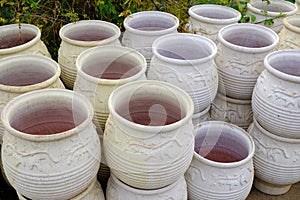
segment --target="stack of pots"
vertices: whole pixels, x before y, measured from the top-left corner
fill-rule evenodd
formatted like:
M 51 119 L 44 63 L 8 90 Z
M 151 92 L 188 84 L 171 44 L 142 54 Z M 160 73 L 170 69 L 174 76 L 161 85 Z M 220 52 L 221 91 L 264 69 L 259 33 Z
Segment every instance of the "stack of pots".
M 221 29 L 218 34 L 218 53 L 215 59 L 218 68 L 219 78 L 219 85 L 218 94 L 212 105 L 210 112 L 211 119 L 229 122 L 239 126 L 246 130 L 253 120 L 252 114 L 251 100 L 253 89 L 260 73 L 264 70 L 263 61 L 264 57 L 269 53 L 275 50 L 278 44 L 279 38 L 275 32 L 269 28 L 260 25 L 250 24 L 241 24 L 243 23 L 229 25 Z
M 300 137 L 299 133 L 300 127 L 300 110 L 299 106 L 300 86 L 300 50 L 280 50 L 267 55 L 264 60 L 265 69 L 259 77 L 253 92 L 252 103 L 254 118 L 254 122 L 249 128 L 249 133 L 253 136 L 256 146 L 256 150 L 254 158 L 255 172 L 256 179 L 254 185 L 257 189 L 267 194 L 278 195 L 286 193 L 294 183 L 300 181 Z
M 133 199 L 143 200 L 144 198 L 149 199 L 176 199 L 180 200 L 187 199 L 187 190 L 185 180 L 183 177 L 191 162 L 193 155 L 194 147 L 193 124 L 192 126 L 193 103 L 188 94 L 179 88 L 166 82 L 151 80 L 136 81 L 120 86 L 111 93 L 108 103 L 110 113 L 105 127 L 103 142 L 103 148 L 107 164 L 112 172 L 108 183 L 106 196 L 107 200 L 122 199 L 128 200 Z

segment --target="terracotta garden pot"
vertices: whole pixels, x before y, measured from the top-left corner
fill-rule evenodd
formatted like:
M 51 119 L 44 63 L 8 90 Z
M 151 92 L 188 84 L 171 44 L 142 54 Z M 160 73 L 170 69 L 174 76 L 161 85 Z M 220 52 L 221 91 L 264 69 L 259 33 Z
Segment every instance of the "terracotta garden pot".
M 76 65 L 76 60 L 80 53 L 89 48 L 97 46 L 109 45 L 120 46 L 121 44 L 119 38 L 121 33 L 119 28 L 115 25 L 111 23 L 105 21 L 97 20 L 83 20 L 72 23 L 67 24 L 60 29 L 59 34 L 62 41 L 58 53 L 58 62 L 61 66 L 62 72 L 61 78 L 67 88 L 72 89 L 74 84 L 77 72 Z
M 10 101 L 3 110 L 1 118 L 5 131 L 3 138 L 2 153 L 2 160 L 4 171 L 9 182 L 21 195 L 31 199 L 69 199 L 83 192 L 91 183 L 95 178 L 99 168 L 101 156 L 100 143 L 94 126 L 92 122 L 93 114 L 93 108 L 89 101 L 82 95 L 72 91 L 63 89 L 45 89 L 27 93 L 19 96 Z
M 265 70 L 259 77 L 253 92 L 252 103 L 253 115 L 262 127 L 271 133 L 285 137 L 294 138 L 300 138 L 300 109 L 299 105 L 300 91 L 300 50 L 282 50 L 271 53 L 264 58 Z
M 153 53 L 154 55 L 151 61 L 147 77 L 149 79 L 162 81 L 170 83 L 182 89 L 188 93 L 192 99 L 194 104 L 194 114 L 198 113 L 208 108 L 216 95 L 218 87 L 218 74 L 216 65 L 214 59 L 217 53 L 217 48 L 214 42 L 206 37 L 194 34 L 180 33 L 175 34 L 171 34 L 160 37 L 153 44 Z
M 281 50 L 288 49 L 295 49 L 300 50 L 300 41 L 299 43 L 300 37 L 300 15 L 295 15 L 285 18 L 283 21 L 284 26 L 282 30 L 279 35 L 280 38 L 279 43 L 279 49 L 283 49 Z
M 0 26 L 0 58 L 22 54 L 30 54 L 41 55 L 51 57 L 45 45 L 41 40 L 41 32 L 38 27 L 34 25 L 21 23 L 20 26 L 17 24 L 4 25 Z
M 248 130 L 249 134 L 253 137 L 256 147 L 255 154 L 253 159 L 255 168 L 255 177 L 254 186 L 259 190 L 265 193 L 273 195 L 280 195 L 288 192 L 292 184 L 297 183 L 300 179 L 300 139 L 295 139 L 278 136 L 266 130 L 254 119 L 254 123 L 250 126 Z
M 237 200 L 246 199 L 246 198 L 250 192 L 252 186 L 254 175 L 253 163 L 252 158 L 254 154 L 254 143 L 250 135 L 242 129 L 232 124 L 219 121 L 202 122 L 195 130 L 195 149 L 192 162 L 189 168 L 185 174 L 185 178 L 187 183 L 188 195 L 189 200 L 206 200 L 216 199 L 225 200 Z
M 191 7 L 188 12 L 190 17 L 189 19 L 188 26 L 189 30 L 193 33 L 199 34 L 211 39 L 215 42 L 217 42 L 217 35 L 219 30 L 225 26 L 231 24 L 238 23 L 241 17 L 241 13 L 238 11 L 232 8 L 226 6 L 211 4 L 203 4 L 199 5 L 196 5 Z
M 277 33 L 278 33 L 282 30 L 284 17 L 290 16 L 296 14 L 297 12 L 297 6 L 294 4 L 288 1 L 278 0 L 273 0 L 268 3 L 267 1 L 263 1 L 251 0 L 247 5 L 247 14 L 251 14 L 255 16 L 257 18 L 256 19 L 253 23 L 264 25 L 264 21 L 269 19 L 273 19 L 273 24 L 267 26 L 273 30 Z M 267 11 L 266 16 L 263 11 Z M 283 15 L 282 18 L 278 16 Z
M 251 99 L 253 89 L 259 75 L 264 69 L 263 60 L 266 55 L 271 52 L 274 51 L 278 44 L 279 38 L 277 34 L 269 28 L 259 25 L 244 23 L 235 24 L 229 25 L 221 29 L 218 34 L 218 54 L 215 59 L 215 61 L 218 67 L 220 87 L 222 87 L 219 91 L 225 95 L 232 98 L 248 100 Z
M 164 187 L 175 182 L 182 176 L 189 166 L 193 155 L 193 126 L 192 122 L 193 106 L 192 100 L 187 93 L 175 86 L 161 81 L 148 80 L 128 83 L 114 90 L 109 99 L 109 106 L 110 114 L 106 124 L 106 128 L 104 134 L 103 148 L 107 163 L 112 173 L 123 182 L 132 187 L 143 189 L 156 189 Z

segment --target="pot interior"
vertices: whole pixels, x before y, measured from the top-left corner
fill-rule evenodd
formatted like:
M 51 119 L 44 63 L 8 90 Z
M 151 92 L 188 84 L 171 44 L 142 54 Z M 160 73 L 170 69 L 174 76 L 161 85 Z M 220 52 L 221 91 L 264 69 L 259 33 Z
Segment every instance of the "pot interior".
M 0 49 L 5 49 L 14 47 L 22 45 L 32 40 L 37 36 L 36 32 L 29 30 L 31 29 L 22 28 L 22 26 L 21 26 L 20 30 L 18 26 L 14 26 L 14 28 L 9 28 L 6 30 L 3 28 L 4 29 L 0 31 L 2 32 L 0 35 Z
M 280 56 L 279 57 L 280 53 L 278 56 L 272 58 L 272 56 L 268 61 L 269 65 L 273 68 L 283 73 L 294 76 L 300 77 L 300 55 L 299 53 L 295 54 L 289 54 L 285 53 Z
M 218 9 L 213 7 L 210 9 L 206 7 L 201 8 L 203 9 L 200 8 L 194 11 L 195 14 L 204 17 L 214 19 L 229 19 L 237 17 L 237 15 L 232 12 L 230 12 L 226 9 L 219 10 L 219 12 L 216 12 L 216 9 Z
M 275 12 L 279 13 L 284 12 L 289 12 L 293 10 L 293 8 L 289 5 L 281 3 L 271 2 L 273 3 L 268 4 L 264 2 L 252 2 L 251 5 L 256 8 L 260 10 L 265 10 L 271 12 Z

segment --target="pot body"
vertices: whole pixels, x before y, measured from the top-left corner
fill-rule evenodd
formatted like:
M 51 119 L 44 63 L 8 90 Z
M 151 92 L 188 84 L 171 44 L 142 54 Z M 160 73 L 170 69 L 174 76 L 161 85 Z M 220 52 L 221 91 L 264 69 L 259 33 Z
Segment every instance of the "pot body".
M 4 171 L 9 182 L 20 194 L 31 199 L 69 199 L 83 192 L 95 179 L 100 163 L 101 156 L 99 139 L 96 132 L 95 127 L 92 122 L 93 110 L 92 106 L 85 97 L 72 91 L 60 89 L 45 89 L 43 90 L 35 91 L 21 95 L 8 103 L 4 109 L 1 120 L 5 128 L 5 132 L 3 137 L 2 154 L 2 160 Z
M 188 170 L 186 171 L 185 176 L 188 188 L 188 195 L 190 200 L 208 199 L 206 200 L 215 199 L 234 199 L 238 200 L 242 199 L 246 199 L 250 192 L 252 186 L 254 175 L 253 163 L 252 159 L 254 152 L 254 144 L 252 138 L 242 129 L 232 124 L 219 121 L 202 122 L 195 130 L 195 149 L 193 157 L 192 162 Z M 219 160 L 212 160 L 203 155 L 208 154 L 213 151 L 215 147 L 238 152 L 243 154 L 243 159 L 230 162 L 222 162 Z M 214 155 L 222 159 L 222 152 L 220 152 Z M 205 148 L 200 156 L 196 151 L 202 152 L 201 148 L 204 148 Z M 197 149 L 199 145 L 203 147 Z M 205 149 L 206 144 L 208 148 L 210 149 Z
M 192 122 L 194 126 L 194 127 L 201 123 L 202 122 L 208 121 L 212 118 L 210 118 L 210 113 L 209 113 L 211 106 L 207 107 L 206 109 L 199 113 L 193 114 L 192 121 Z
M 19 40 L 20 39 L 26 41 L 26 43 L 18 44 L 17 45 L 5 48 L 5 47 L 0 49 L 0 58 L 2 58 L 23 54 L 29 54 L 40 55 L 45 56 L 51 58 L 51 56 L 49 53 L 47 48 L 41 39 L 41 32 L 39 28 L 34 25 L 21 23 L 21 27 L 17 24 L 4 25 L 0 27 L 0 40 L 6 43 L 6 44 L 1 44 L 0 45 L 5 45 L 11 42 L 15 43 L 15 40 Z
M 253 92 L 252 103 L 253 115 L 262 127 L 273 134 L 279 135 L 290 138 L 300 138 L 299 129 L 300 131 L 300 113 L 299 102 L 300 90 L 299 86 L 300 80 L 299 73 L 300 52 L 296 50 L 282 50 L 269 54 L 265 59 L 265 65 L 266 69 L 259 77 Z
M 192 159 L 193 145 L 193 125 L 191 120 L 193 111 L 193 106 L 190 97 L 182 90 L 170 84 L 159 81 L 147 80 L 149 81 L 137 81 L 123 85 L 113 91 L 109 99 L 109 104 L 110 114 L 106 124 L 103 143 L 106 160 L 112 174 L 130 186 L 142 189 L 156 189 L 164 187 L 177 181 L 184 173 L 187 169 Z M 148 113 L 151 121 L 148 125 L 140 123 L 136 121 L 130 121 L 128 116 L 138 120 L 134 115 L 143 114 L 142 112 Z M 168 111 L 175 110 L 179 117 L 179 121 L 165 125 L 165 117 L 173 115 Z M 137 105 L 141 105 L 138 100 L 143 98 L 143 102 L 148 102 L 150 98 L 152 103 L 157 101 L 147 110 L 140 112 L 135 108 L 141 108 L 146 106 L 134 107 Z M 173 109 L 169 110 L 169 105 L 174 105 Z M 158 125 L 150 125 L 155 122 Z M 117 114 L 122 112 L 124 114 Z
M 254 186 L 259 190 L 265 193 L 273 195 L 280 195 L 286 193 L 290 189 L 291 185 L 299 181 L 300 181 L 300 155 L 299 157 L 300 139 L 295 139 L 285 138 L 274 134 L 266 130 L 254 119 L 254 122 L 250 126 L 248 130 L 249 134 L 253 137 L 255 144 L 256 148 L 254 157 L 255 175 L 255 179 Z
M 218 53 L 215 59 L 218 68 L 220 85 L 219 86 L 219 92 L 231 98 L 248 100 L 251 99 L 254 86 L 260 73 L 264 70 L 263 59 L 269 53 L 275 50 L 279 40 L 279 38 L 277 34 L 269 28 L 259 25 L 241 23 L 237 24 L 229 25 L 220 30 L 218 36 Z
M 188 30 L 193 33 L 199 34 L 211 39 L 212 39 L 216 44 L 217 40 L 218 31 L 222 28 L 230 24 L 238 23 L 239 19 L 240 21 L 241 16 L 240 12 L 232 8 L 226 6 L 210 4 L 204 4 L 202 5 L 196 5 L 189 8 L 189 16 L 190 16 L 188 24 Z
M 175 182 L 170 185 L 167 186 L 159 189 L 149 190 L 145 190 L 133 188 L 125 184 L 118 179 L 113 175 L 112 174 L 108 182 L 108 186 L 106 195 L 106 199 L 109 200 L 117 200 L 115 199 L 130 200 L 134 199 L 137 200 L 150 200 L 157 199 L 166 200 L 170 199 L 179 200 L 187 200 L 187 191 L 186 180 L 185 182 L 184 176 L 182 176 Z
M 121 44 L 119 40 L 120 33 L 120 29 L 115 25 L 111 23 L 99 20 L 83 20 L 75 23 L 70 23 L 62 27 L 59 32 L 60 38 L 62 39 L 58 53 L 58 62 L 62 70 L 61 78 L 67 88 L 72 89 L 74 84 L 77 73 L 76 60 L 80 53 L 89 48 L 97 46 L 109 45 L 120 46 Z M 89 30 L 88 32 L 85 30 Z
M 196 34 L 176 33 L 178 34 L 171 34 L 158 38 L 153 44 L 153 51 L 154 55 L 151 61 L 147 76 L 148 79 L 162 81 L 170 83 L 182 89 L 188 93 L 192 99 L 194 104 L 194 113 L 198 113 L 208 108 L 216 95 L 218 87 L 218 74 L 216 65 L 214 61 L 214 58 L 217 52 L 216 46 L 212 40 Z
M 298 41 L 300 40 L 300 16 L 298 15 L 293 15 L 295 16 L 286 17 L 283 21 L 283 25 L 284 25 L 282 30 L 279 34 L 280 40 L 278 49 L 284 50 L 285 49 L 295 49 L 300 50 L 300 45 Z

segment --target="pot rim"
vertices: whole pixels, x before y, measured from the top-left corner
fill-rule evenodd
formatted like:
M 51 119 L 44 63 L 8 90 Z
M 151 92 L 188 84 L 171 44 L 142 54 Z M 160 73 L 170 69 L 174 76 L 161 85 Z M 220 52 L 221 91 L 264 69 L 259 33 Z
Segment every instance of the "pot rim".
M 108 104 L 109 109 L 110 113 L 113 117 L 117 121 L 135 130 L 141 130 L 142 132 L 153 133 L 157 134 L 158 133 L 164 131 L 170 131 L 182 126 L 190 120 L 192 119 L 192 117 L 194 110 L 194 106 L 192 100 L 188 94 L 183 90 L 181 88 L 177 87 L 172 84 L 165 82 L 154 80 L 137 80 L 139 81 L 135 81 L 122 85 L 114 90 L 109 97 Z M 186 111 L 185 116 L 178 121 L 171 124 L 166 125 L 162 126 L 149 126 L 136 123 L 128 120 L 118 114 L 114 108 L 113 102 L 113 98 L 115 98 L 116 93 L 120 92 L 125 91 L 129 92 L 129 90 L 132 92 L 132 88 L 135 87 L 135 89 L 137 89 L 148 85 L 152 86 L 154 85 L 159 86 L 157 85 L 162 86 L 169 89 L 174 93 L 179 93 L 182 98 L 182 100 L 185 99 L 186 103 Z M 125 88 L 127 88 L 132 87 L 128 90 Z
M 210 39 L 204 36 L 198 35 L 199 34 L 183 33 L 171 33 L 173 34 L 168 34 L 160 37 L 155 40 L 152 45 L 152 51 L 154 55 L 155 56 L 162 61 L 178 65 L 184 65 L 188 64 L 191 65 L 208 62 L 209 61 L 214 59 L 216 55 L 218 50 L 216 44 Z M 180 41 L 185 40 L 183 39 L 190 40 L 197 40 L 197 42 L 201 42 L 208 46 L 209 47 L 211 52 L 210 52 L 209 56 L 197 59 L 190 59 L 182 60 L 168 57 L 164 56 L 159 53 L 158 52 L 158 47 L 161 42 L 168 42 L 172 45 L 172 41 L 177 40 L 175 41 L 182 40 Z
M 112 85 L 121 85 L 131 81 L 137 80 L 139 78 L 146 72 L 147 68 L 147 63 L 145 57 L 139 52 L 131 48 L 120 46 L 95 46 L 97 47 L 90 48 L 84 51 L 80 54 L 76 60 L 76 63 L 77 73 L 79 73 L 87 80 L 97 84 Z M 125 53 L 134 53 L 142 63 L 138 65 L 141 67 L 140 71 L 132 76 L 125 78 L 114 80 L 116 79 L 104 79 L 95 77 L 90 75 L 86 73 L 82 70 L 82 65 L 83 59 L 87 59 L 90 53 L 93 52 L 97 53 L 96 52 L 100 51 L 100 53 L 105 53 L 106 50 L 109 50 L 110 52 L 114 51 L 118 51 L 123 54 L 119 56 L 123 56 L 127 54 Z
M 269 53 L 264 59 L 264 65 L 266 70 L 270 73 L 279 78 L 287 81 L 292 82 L 300 83 L 300 76 L 291 75 L 280 71 L 276 69 L 269 64 L 270 60 L 275 58 L 278 57 L 284 57 L 284 55 L 287 55 L 293 53 L 293 54 L 297 54 L 297 56 L 299 59 L 300 61 L 300 52 L 299 50 L 285 49 L 283 50 L 279 50 Z M 296 55 L 292 56 L 295 57 L 295 56 Z
M 54 83 L 59 79 L 61 72 L 61 68 L 60 68 L 58 63 L 52 59 L 45 56 L 29 54 L 24 54 L 20 55 L 15 55 L 7 57 L 1 59 L 0 66 L 2 69 L 4 64 L 4 67 L 9 68 L 10 62 L 17 63 L 17 62 L 21 63 L 21 64 L 25 62 L 25 61 L 30 62 L 30 61 L 36 63 L 41 62 L 49 64 L 48 69 L 50 65 L 54 70 L 55 71 L 53 76 L 46 80 L 35 84 L 23 86 L 12 86 L 1 84 L 0 85 L 0 90 L 4 91 L 5 92 L 19 93 L 23 93 L 39 89 L 42 89 L 47 87 Z
M 273 49 L 277 46 L 279 42 L 279 38 L 278 34 L 271 29 L 262 25 L 257 24 L 243 23 L 238 23 L 236 24 L 231 24 L 224 27 L 219 30 L 218 35 L 218 39 L 220 43 L 227 47 L 231 49 L 235 49 L 242 52 L 249 53 L 260 53 L 272 50 Z M 251 29 L 256 31 L 256 32 L 260 31 L 263 35 L 269 34 L 269 38 L 272 38 L 272 42 L 270 45 L 262 47 L 256 47 L 254 48 L 237 45 L 229 42 L 223 38 L 224 33 L 231 32 L 229 31 L 234 31 L 243 29 L 244 28 Z
M 92 122 L 93 116 L 94 114 L 92 105 L 88 99 L 80 93 L 65 89 L 53 88 L 49 88 L 41 90 L 37 90 L 22 94 L 9 101 L 3 109 L 1 115 L 1 120 L 5 130 L 7 130 L 8 134 L 11 134 L 17 137 L 22 139 L 27 140 L 38 142 L 48 142 L 58 140 L 65 138 L 70 137 L 77 134 Z M 15 129 L 10 124 L 10 119 L 11 111 L 16 109 L 15 106 L 21 105 L 25 102 L 30 102 L 32 98 L 47 98 L 51 95 L 69 98 L 71 102 L 73 98 L 81 99 L 81 104 L 87 111 L 87 115 L 85 119 L 77 126 L 72 129 L 54 134 L 46 135 L 38 135 L 28 134 Z
M 221 5 L 211 4 L 201 4 L 199 5 L 195 5 L 189 8 L 188 12 L 190 16 L 191 17 L 199 21 L 208 23 L 217 24 L 226 24 L 237 23 L 241 18 L 241 13 L 234 9 L 230 7 Z M 203 9 L 209 9 L 213 12 L 219 12 L 215 10 L 218 9 L 220 13 L 221 12 L 228 11 L 228 13 L 230 13 L 235 16 L 234 17 L 223 19 L 219 19 L 206 17 L 196 14 L 196 10 L 197 11 Z
M 211 124 L 215 124 L 221 126 L 225 126 L 230 127 L 235 129 L 240 133 L 238 134 L 243 134 L 248 141 L 246 142 L 248 143 L 250 148 L 247 157 L 239 161 L 235 162 L 224 163 L 220 162 L 213 161 L 206 158 L 193 151 L 193 158 L 197 159 L 198 161 L 202 162 L 207 165 L 220 168 L 230 168 L 239 166 L 244 165 L 250 161 L 253 158 L 255 150 L 255 145 L 251 135 L 243 129 L 233 124 L 227 122 L 221 121 L 207 121 L 199 124 L 194 130 L 195 134 L 194 134 L 196 138 L 197 134 L 197 131 L 203 126 Z
M 282 13 L 288 16 L 293 15 L 297 12 L 298 9 L 296 5 L 290 2 L 286 1 L 272 1 L 270 5 L 281 6 L 279 7 L 285 6 L 286 8 L 290 8 L 290 11 L 285 12 L 281 12 L 267 11 L 267 16 L 270 17 L 277 17 Z M 264 2 L 262 1 L 252 1 L 248 3 L 247 4 L 247 8 L 252 12 L 259 15 L 263 15 L 262 12 L 262 10 L 256 7 L 255 6 L 255 5 L 260 4 L 264 4 Z M 266 2 L 265 4 L 267 4 Z
M 291 23 L 294 22 L 299 22 L 300 25 L 300 15 L 292 15 L 294 16 L 289 16 L 285 18 L 284 17 L 283 23 L 286 28 L 290 30 L 299 34 L 300 34 L 300 27 L 295 26 Z
M 119 27 L 112 23 L 106 21 L 98 20 L 82 20 L 70 23 L 69 23 L 63 26 L 59 31 L 59 35 L 62 41 L 63 41 L 76 46 L 89 47 L 93 47 L 95 46 L 108 44 L 118 40 L 121 34 Z M 97 27 L 107 28 L 113 31 L 114 35 L 108 38 L 102 40 L 94 41 L 83 41 L 71 39 L 65 36 L 66 32 L 77 27 L 85 26 L 86 25 L 91 25 Z
M 41 37 L 41 33 L 40 29 L 36 26 L 31 24 L 21 23 L 21 30 L 23 27 L 25 32 L 26 31 L 34 33 L 35 35 L 33 39 L 21 45 L 15 46 L 10 48 L 0 49 L 0 55 L 11 54 L 20 51 L 25 50 L 25 49 L 30 47 L 37 43 L 40 39 Z M 9 29 L 11 30 L 16 29 L 16 31 L 19 31 L 19 25 L 17 24 L 8 24 L 10 25 L 6 25 L 0 26 L 0 31 L 2 28 L 2 31 L 1 32 L 5 34 L 5 29 Z
M 221 93 L 217 93 L 217 96 L 215 97 L 219 98 L 224 101 L 227 102 L 234 104 L 241 105 L 249 105 L 251 104 L 251 100 L 239 99 L 232 98 L 225 95 Z
M 179 19 L 175 16 L 169 13 L 160 11 L 139 11 L 141 12 L 137 12 L 130 15 L 125 18 L 123 23 L 125 30 L 126 31 L 131 32 L 135 34 L 152 36 L 155 35 L 164 35 L 168 33 L 170 33 L 176 30 L 179 26 Z M 132 21 L 135 16 L 142 16 L 153 15 L 153 14 L 157 15 L 161 15 L 171 18 L 169 19 L 174 21 L 174 25 L 171 27 L 166 29 L 153 31 L 149 31 L 136 29 L 131 27 L 129 24 Z

